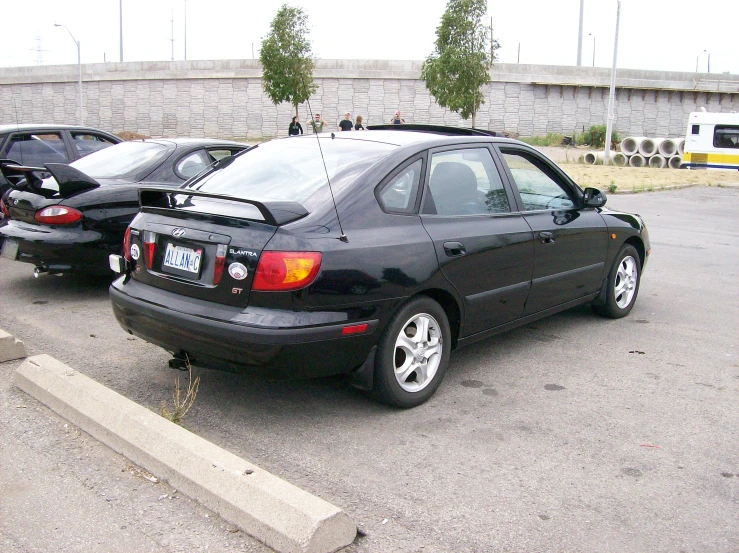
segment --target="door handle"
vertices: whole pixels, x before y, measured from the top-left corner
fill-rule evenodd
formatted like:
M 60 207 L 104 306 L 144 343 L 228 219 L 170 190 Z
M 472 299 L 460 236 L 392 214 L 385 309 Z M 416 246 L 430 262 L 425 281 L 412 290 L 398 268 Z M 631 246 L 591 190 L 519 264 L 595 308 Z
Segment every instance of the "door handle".
M 539 237 L 542 243 L 554 243 L 555 241 L 553 233 L 551 232 L 544 231 L 539 233 Z
M 462 256 L 466 254 L 465 248 L 463 244 L 459 242 L 445 242 L 443 245 L 445 252 L 449 257 L 453 257 Z

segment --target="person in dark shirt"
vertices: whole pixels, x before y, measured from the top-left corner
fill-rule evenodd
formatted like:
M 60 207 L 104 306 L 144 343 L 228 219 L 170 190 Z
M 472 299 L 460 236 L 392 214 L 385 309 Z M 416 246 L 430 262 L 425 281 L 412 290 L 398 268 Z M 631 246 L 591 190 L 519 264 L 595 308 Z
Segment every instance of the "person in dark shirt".
M 401 118 L 401 114 L 400 110 L 396 110 L 396 111 L 393 117 L 390 122 L 392 124 L 403 124 L 405 123 L 404 119 Z
M 298 117 L 294 116 L 289 126 L 289 136 L 294 136 L 298 135 L 303 134 L 303 129 L 299 121 L 297 121 Z
M 353 126 L 351 120 L 351 116 L 350 112 L 346 112 L 345 115 L 344 119 L 339 122 L 339 130 L 342 131 L 351 131 Z
M 356 116 L 356 121 L 354 126 L 354 130 L 365 130 L 363 125 L 362 124 L 363 119 L 361 115 Z

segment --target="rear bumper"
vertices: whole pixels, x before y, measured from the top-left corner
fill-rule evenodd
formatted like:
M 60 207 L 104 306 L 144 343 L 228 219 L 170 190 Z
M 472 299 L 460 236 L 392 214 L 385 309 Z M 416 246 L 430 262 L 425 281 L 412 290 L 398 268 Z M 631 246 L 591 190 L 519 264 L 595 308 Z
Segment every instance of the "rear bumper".
M 51 271 L 61 271 L 109 272 L 108 259 L 109 253 L 119 253 L 122 239 L 110 241 L 102 232 L 77 227 L 67 228 L 46 227 L 9 219 L 0 223 L 0 243 L 6 239 L 18 241 L 18 253 L 17 260 L 43 267 Z
M 314 323 L 321 318 L 321 313 L 300 313 L 261 309 L 256 314 L 247 309 L 213 304 L 199 300 L 184 300 L 180 296 L 144 285 L 126 277 L 120 277 L 110 286 L 110 296 L 114 315 L 123 329 L 174 354 L 185 353 L 194 365 L 238 372 L 254 372 L 277 378 L 296 377 L 317 377 L 351 372 L 363 363 L 378 340 L 379 319 L 374 318 L 352 319 L 348 312 L 326 312 L 324 319 L 344 319 L 342 323 L 301 325 L 309 317 Z M 359 323 L 368 323 L 368 329 L 362 335 L 342 336 L 342 328 Z M 253 325 L 236 322 L 245 319 L 267 321 L 268 324 Z

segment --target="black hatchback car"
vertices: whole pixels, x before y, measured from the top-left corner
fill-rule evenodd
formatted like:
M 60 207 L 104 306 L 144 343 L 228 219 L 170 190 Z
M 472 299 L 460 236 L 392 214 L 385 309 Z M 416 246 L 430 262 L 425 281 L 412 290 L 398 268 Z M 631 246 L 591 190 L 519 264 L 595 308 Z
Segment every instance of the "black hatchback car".
M 175 361 L 225 370 L 253 369 L 274 376 L 317 376 L 348 373 L 357 387 L 373 390 L 379 401 L 408 408 L 426 401 L 437 389 L 445 373 L 452 349 L 586 302 L 603 315 L 615 318 L 627 315 L 634 304 L 650 248 L 647 229 L 639 216 L 607 210 L 605 194 L 593 188 L 581 190 L 563 171 L 536 150 L 523 143 L 468 129 L 380 126 L 361 133 L 330 133 L 271 141 L 234 157 L 230 163 L 213 169 L 178 189 L 144 188 L 139 191 L 141 210 L 125 233 L 125 259 L 111 255 L 111 268 L 124 274 L 109 288 L 114 313 L 122 328 L 173 353 Z

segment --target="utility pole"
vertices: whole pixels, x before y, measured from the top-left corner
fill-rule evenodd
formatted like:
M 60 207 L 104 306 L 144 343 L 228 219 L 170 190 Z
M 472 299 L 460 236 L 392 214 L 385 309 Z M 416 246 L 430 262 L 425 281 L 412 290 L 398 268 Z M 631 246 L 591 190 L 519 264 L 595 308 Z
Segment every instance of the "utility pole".
M 491 15 L 490 36 L 491 45 L 490 48 L 490 64 L 491 68 L 494 62 L 494 48 L 493 27 L 493 19 Z
M 184 60 L 187 60 L 187 16 L 186 18 L 187 12 L 187 0 L 184 0 Z
M 120 41 L 120 62 L 123 62 L 123 34 L 122 11 L 122 0 L 119 0 L 119 17 L 120 27 L 119 31 Z
M 604 154 L 604 165 L 609 165 L 610 161 L 610 151 L 614 118 L 615 88 L 616 79 L 618 40 L 620 17 L 621 0 L 617 0 L 617 15 L 615 35 L 613 61 L 609 99 L 609 104 L 607 118 L 606 140 Z
M 171 61 L 174 61 L 174 17 L 173 13 L 174 11 L 172 8 L 171 17 L 171 36 L 170 40 L 171 42 Z
M 580 0 L 579 30 L 578 38 L 577 61 L 577 65 L 578 67 L 582 65 L 582 54 L 583 32 L 583 24 L 584 4 L 584 0 Z
M 520 63 L 520 42 L 518 45 L 518 48 L 517 63 L 521 64 Z

